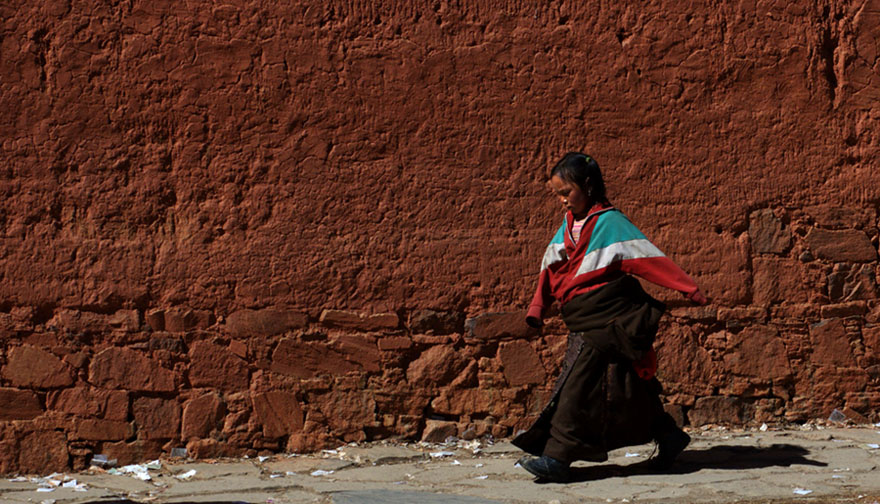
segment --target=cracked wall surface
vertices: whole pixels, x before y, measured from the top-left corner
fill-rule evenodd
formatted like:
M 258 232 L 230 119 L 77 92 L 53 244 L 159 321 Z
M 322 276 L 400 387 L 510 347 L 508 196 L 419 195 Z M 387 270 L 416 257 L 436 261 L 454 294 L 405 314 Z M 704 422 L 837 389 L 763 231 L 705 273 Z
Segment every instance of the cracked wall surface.
M 692 274 L 713 302 L 708 307 L 688 308 L 674 292 L 650 291 L 671 305 L 657 344 L 668 410 L 687 424 L 799 421 L 827 416 L 834 408 L 877 421 L 880 387 L 878 101 L 880 97 L 880 1 L 721 2 L 711 8 L 684 2 L 508 2 L 428 3 L 331 1 L 290 5 L 276 2 L 58 1 L 0 4 L 0 365 L 0 473 L 82 467 L 98 452 L 133 461 L 186 445 L 197 456 L 312 449 L 344 441 L 390 437 L 505 436 L 528 424 L 543 404 L 564 348 L 565 330 L 557 320 L 539 334 L 522 325 L 544 247 L 558 225 L 560 210 L 544 185 L 546 170 L 567 150 L 584 150 L 600 161 L 611 198 L 656 245 Z

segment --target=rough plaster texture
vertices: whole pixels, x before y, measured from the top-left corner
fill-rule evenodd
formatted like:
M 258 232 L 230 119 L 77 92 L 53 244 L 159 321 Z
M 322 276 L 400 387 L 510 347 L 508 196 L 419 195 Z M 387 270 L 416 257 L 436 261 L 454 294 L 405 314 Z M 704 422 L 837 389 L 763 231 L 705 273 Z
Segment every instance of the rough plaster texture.
M 722 2 L 714 7 L 665 0 L 648 2 L 301 2 L 6 2 L 0 5 L 0 178 L 0 470 L 6 472 L 81 467 L 97 452 L 134 461 L 186 443 L 197 456 L 311 449 L 336 442 L 389 436 L 430 437 L 438 432 L 508 435 L 539 410 L 565 344 L 561 324 L 531 333 L 520 322 L 545 244 L 561 217 L 543 184 L 546 170 L 565 150 L 584 150 L 600 161 L 613 199 L 654 242 L 695 277 L 714 303 L 705 308 L 674 307 L 657 344 L 670 411 L 690 423 L 804 420 L 844 406 L 875 419 L 880 400 L 880 310 L 877 306 L 880 78 L 880 1 Z

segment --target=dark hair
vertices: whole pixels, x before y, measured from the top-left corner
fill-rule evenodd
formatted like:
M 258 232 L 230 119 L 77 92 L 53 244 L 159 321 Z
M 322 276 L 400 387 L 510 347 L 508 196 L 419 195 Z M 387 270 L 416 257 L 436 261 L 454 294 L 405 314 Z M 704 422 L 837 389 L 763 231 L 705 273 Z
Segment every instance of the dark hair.
M 606 200 L 606 191 L 604 181 L 602 177 L 598 163 L 594 159 L 589 156 L 579 152 L 569 152 L 553 167 L 550 173 L 550 177 L 557 176 L 567 182 L 574 183 L 584 191 L 594 201 L 602 201 Z

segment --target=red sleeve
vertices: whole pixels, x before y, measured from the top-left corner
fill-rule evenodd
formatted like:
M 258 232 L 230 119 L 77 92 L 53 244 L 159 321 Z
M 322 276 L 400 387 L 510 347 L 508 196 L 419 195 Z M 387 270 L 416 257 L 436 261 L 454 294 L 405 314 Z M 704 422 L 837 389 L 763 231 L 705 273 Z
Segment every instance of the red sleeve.
M 539 327 L 543 325 L 543 316 L 548 307 L 554 302 L 551 289 L 549 276 L 550 274 L 549 269 L 544 269 L 540 273 L 536 290 L 533 299 L 526 316 L 526 323 L 533 327 Z
M 695 293 L 699 292 L 699 288 L 693 279 L 671 260 L 664 256 L 656 257 L 626 260 L 621 262 L 621 268 L 624 272 L 636 275 L 657 285 L 682 292 L 688 299 L 692 299 Z

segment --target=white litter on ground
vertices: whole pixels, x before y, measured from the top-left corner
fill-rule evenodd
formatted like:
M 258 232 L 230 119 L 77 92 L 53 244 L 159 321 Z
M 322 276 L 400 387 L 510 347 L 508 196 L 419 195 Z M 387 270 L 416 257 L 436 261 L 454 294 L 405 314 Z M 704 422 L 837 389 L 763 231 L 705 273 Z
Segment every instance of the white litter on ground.
M 41 478 L 36 478 L 24 479 L 24 481 L 28 481 L 41 485 L 35 490 L 39 492 L 51 492 L 58 488 L 65 488 L 83 492 L 88 490 L 84 483 L 78 483 L 76 479 L 74 479 L 67 475 L 62 475 L 58 473 L 53 473 L 52 475 Z M 18 481 L 22 481 L 22 479 L 18 479 Z
M 795 488 L 793 491 L 794 494 L 801 495 L 807 495 L 813 492 L 814 491 L 806 489 L 800 488 Z
M 131 474 L 135 478 L 144 481 L 149 481 L 152 479 L 148 472 L 148 468 L 144 465 L 133 464 L 121 467 L 118 472 L 126 474 Z
M 326 470 L 316 470 L 309 474 L 311 474 L 311 476 L 324 476 L 329 475 L 334 473 L 333 469 L 328 471 Z
M 461 443 L 460 444 L 463 448 L 468 449 L 472 451 L 472 453 L 477 454 L 481 452 L 481 444 L 479 440 L 473 440 L 473 441 Z
M 193 477 L 197 472 L 197 471 L 193 469 L 183 473 L 175 476 L 177 479 L 182 480 L 187 480 Z

